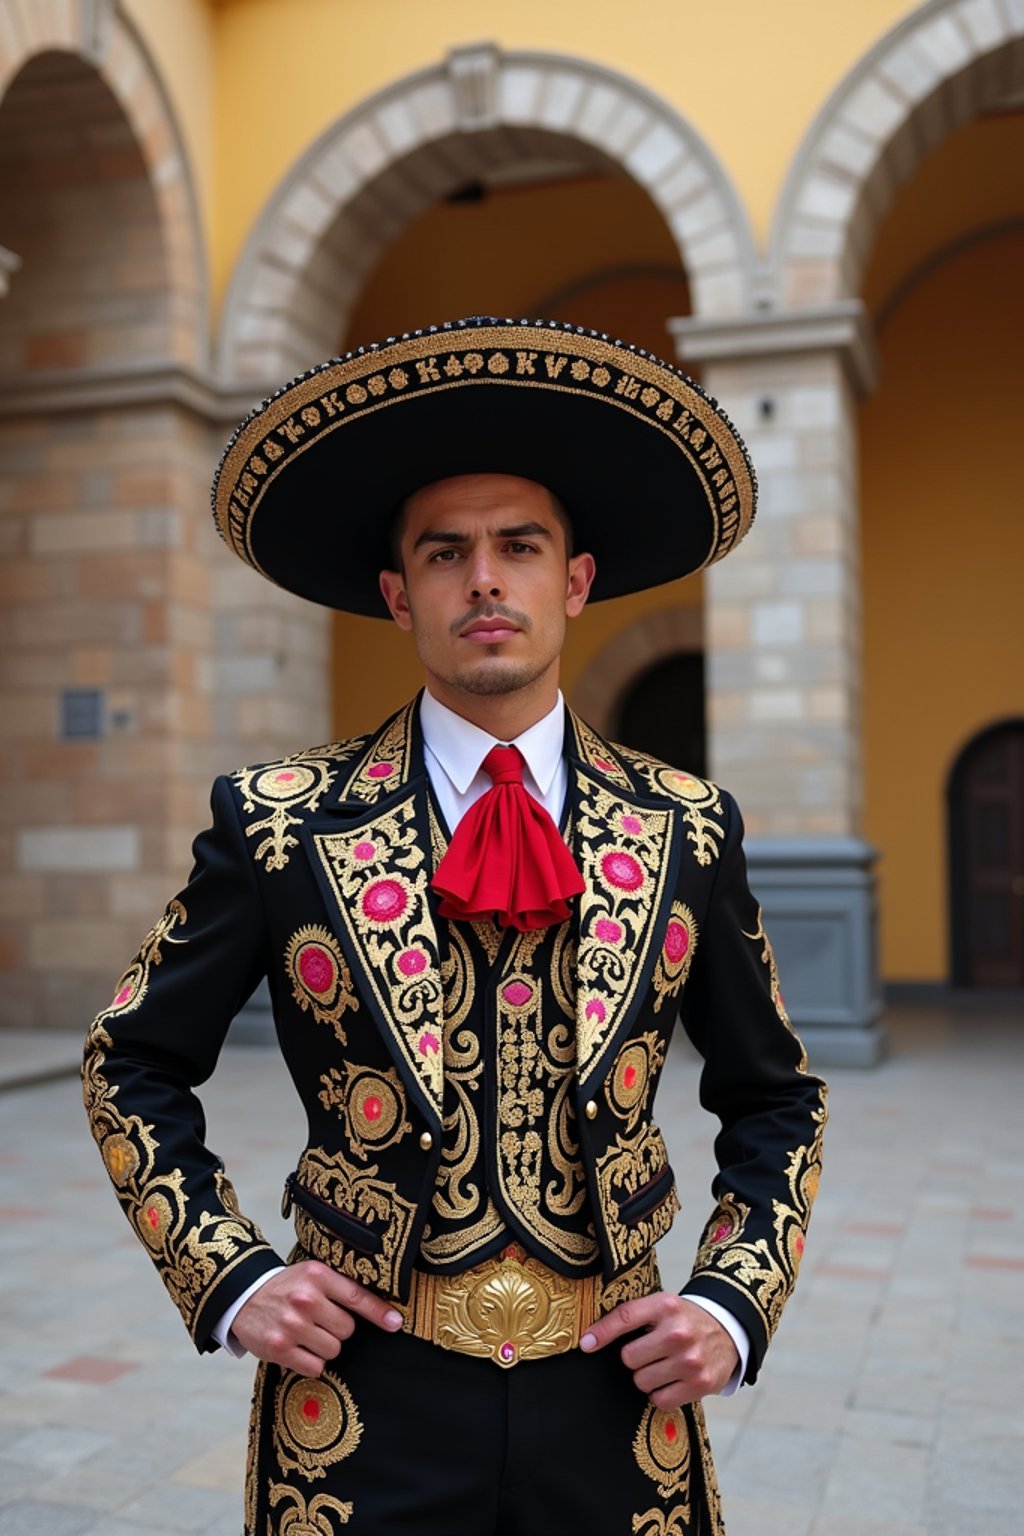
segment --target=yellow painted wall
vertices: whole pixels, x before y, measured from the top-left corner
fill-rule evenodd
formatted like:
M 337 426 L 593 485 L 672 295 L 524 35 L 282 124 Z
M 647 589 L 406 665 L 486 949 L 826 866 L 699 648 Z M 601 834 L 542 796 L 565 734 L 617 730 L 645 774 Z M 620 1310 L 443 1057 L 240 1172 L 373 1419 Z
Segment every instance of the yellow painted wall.
M 664 355 L 669 349 L 665 318 L 689 312 L 687 285 L 670 234 L 645 193 L 624 178 L 591 178 L 492 194 L 477 204 L 441 204 L 430 209 L 398 238 L 371 277 L 350 322 L 344 346 L 364 344 L 396 331 L 476 312 L 532 315 L 546 299 L 544 318 L 563 319 L 609 331 Z M 373 726 L 419 687 L 422 676 L 409 638 L 389 623 L 339 614 L 335 619 L 334 676 L 335 731 L 343 737 Z M 638 618 L 668 604 L 701 603 L 700 577 L 594 606 L 570 627 L 562 668 L 562 685 L 571 700 L 574 681 L 613 637 Z M 638 268 L 655 269 L 657 275 L 631 276 Z
M 215 153 L 216 26 L 209 0 L 119 0 L 123 10 L 135 26 L 149 52 L 163 84 L 182 137 L 195 190 L 209 261 L 219 238 L 219 220 L 214 219 Z
M 586 0 L 520 0 L 482 5 L 479 0 L 216 0 L 218 157 L 212 251 L 215 292 L 220 298 L 252 224 L 271 192 L 302 152 L 337 118 L 386 85 L 416 70 L 436 65 L 455 46 L 490 40 L 507 49 L 539 50 L 578 56 L 628 75 L 673 105 L 712 146 L 745 202 L 758 237 L 763 239 L 788 166 L 815 113 L 854 62 L 909 9 L 906 0 L 721 0 L 648 0 L 638 8 Z M 163 0 L 133 0 L 133 5 L 178 12 Z
M 1024 519 L 1021 512 L 1021 339 L 1024 335 L 1024 231 L 986 240 L 960 252 L 922 276 L 891 315 L 879 338 L 884 375 L 879 390 L 861 409 L 865 670 L 866 836 L 882 849 L 881 884 L 883 970 L 888 979 L 941 980 L 948 979 L 946 777 L 957 753 L 976 732 L 1002 717 L 1024 713 Z

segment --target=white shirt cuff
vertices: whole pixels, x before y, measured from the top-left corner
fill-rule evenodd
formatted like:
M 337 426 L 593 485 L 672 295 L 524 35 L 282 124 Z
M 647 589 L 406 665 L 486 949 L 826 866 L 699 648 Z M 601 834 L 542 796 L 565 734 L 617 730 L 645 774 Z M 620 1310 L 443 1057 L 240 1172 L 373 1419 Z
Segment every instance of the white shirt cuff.
M 242 1346 L 231 1332 L 231 1328 L 236 1316 L 246 1302 L 274 1275 L 281 1272 L 285 1266 L 280 1266 L 263 1274 L 240 1295 L 226 1310 L 211 1331 L 213 1339 L 230 1355 L 235 1358 L 242 1358 L 249 1352 Z
M 750 1351 L 750 1340 L 745 1328 L 728 1309 L 707 1298 L 683 1291 L 683 1298 L 703 1309 L 725 1329 L 736 1347 L 739 1358 L 739 1363 L 731 1378 L 718 1394 L 724 1397 L 733 1395 L 743 1382 L 746 1373 Z

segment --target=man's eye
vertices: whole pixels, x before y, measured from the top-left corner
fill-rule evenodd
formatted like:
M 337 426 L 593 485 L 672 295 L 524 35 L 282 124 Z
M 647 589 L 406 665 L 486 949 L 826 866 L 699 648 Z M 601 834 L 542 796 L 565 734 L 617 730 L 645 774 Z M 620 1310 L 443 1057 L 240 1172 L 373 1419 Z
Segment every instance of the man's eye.
M 458 552 L 452 548 L 443 548 L 431 554 L 430 563 L 437 563 L 442 562 L 449 563 L 457 557 Z
M 509 551 L 515 553 L 529 553 L 534 551 L 537 546 L 531 544 L 519 541 L 513 541 L 508 545 Z

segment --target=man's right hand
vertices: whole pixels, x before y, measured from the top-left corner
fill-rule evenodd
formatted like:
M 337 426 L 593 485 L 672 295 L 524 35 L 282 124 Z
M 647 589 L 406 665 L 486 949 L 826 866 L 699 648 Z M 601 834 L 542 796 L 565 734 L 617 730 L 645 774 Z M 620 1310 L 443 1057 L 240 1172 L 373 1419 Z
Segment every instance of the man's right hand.
M 354 1280 L 313 1259 L 297 1263 L 271 1277 L 238 1311 L 230 1330 L 244 1348 L 262 1360 L 273 1362 L 306 1377 L 318 1377 L 327 1361 L 338 1356 L 343 1342 L 353 1334 L 358 1316 L 389 1332 L 397 1332 L 403 1324 L 402 1314 Z

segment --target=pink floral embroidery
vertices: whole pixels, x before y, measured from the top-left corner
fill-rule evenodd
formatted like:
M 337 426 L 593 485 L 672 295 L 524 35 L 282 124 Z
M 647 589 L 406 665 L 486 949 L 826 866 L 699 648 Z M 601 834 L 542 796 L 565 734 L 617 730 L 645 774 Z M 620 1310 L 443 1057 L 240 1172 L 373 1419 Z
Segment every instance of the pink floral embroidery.
M 112 1002 L 112 1007 L 120 1007 L 132 997 L 134 990 L 134 983 L 130 982 L 124 985 L 117 993 Z
M 605 1006 L 601 999 L 592 996 L 586 1004 L 585 1013 L 586 1018 L 595 1018 L 600 1023 L 604 1023 L 607 1015 Z
M 439 1043 L 436 1035 L 429 1031 L 424 1031 L 421 1035 L 418 1042 L 418 1049 L 421 1055 L 425 1056 L 429 1053 L 436 1054 L 439 1048 Z
M 373 859 L 376 854 L 376 847 L 372 842 L 366 841 L 360 841 L 353 849 L 353 857 L 361 862 L 367 862 Z
M 672 965 L 677 965 L 684 959 L 689 948 L 689 935 L 686 926 L 674 919 L 669 922 L 666 932 L 664 943 L 664 951 L 667 958 Z
M 521 981 L 514 981 L 502 988 L 502 995 L 509 1004 L 514 1007 L 524 1006 L 533 997 L 533 991 L 527 984 Z
M 631 814 L 623 814 L 620 818 L 620 825 L 623 830 L 629 834 L 638 835 L 643 832 L 644 828 L 643 820 L 636 816 Z
M 613 919 L 602 917 L 596 921 L 594 929 L 595 935 L 601 942 L 614 945 L 620 943 L 624 936 L 624 930 L 621 924 Z
M 614 850 L 607 853 L 602 857 L 600 867 L 605 880 L 612 887 L 629 892 L 637 891 L 644 884 L 644 872 L 637 859 L 623 850 Z
M 401 952 L 397 958 L 396 964 L 402 975 L 406 977 L 410 977 L 420 974 L 426 969 L 428 962 L 427 954 L 421 949 L 413 947 Z
M 384 924 L 393 924 L 402 916 L 406 909 L 408 902 L 406 891 L 399 882 L 389 879 L 381 879 L 370 884 L 363 894 L 362 907 L 365 916 L 372 921 Z
M 394 765 L 387 762 L 380 762 L 372 765 L 367 769 L 367 776 L 373 779 L 384 779 L 392 775 L 395 770 Z
M 332 958 L 325 949 L 315 945 L 306 945 L 298 956 L 298 969 L 303 983 L 312 991 L 319 995 L 325 995 L 332 987 L 336 978 L 336 969 Z

